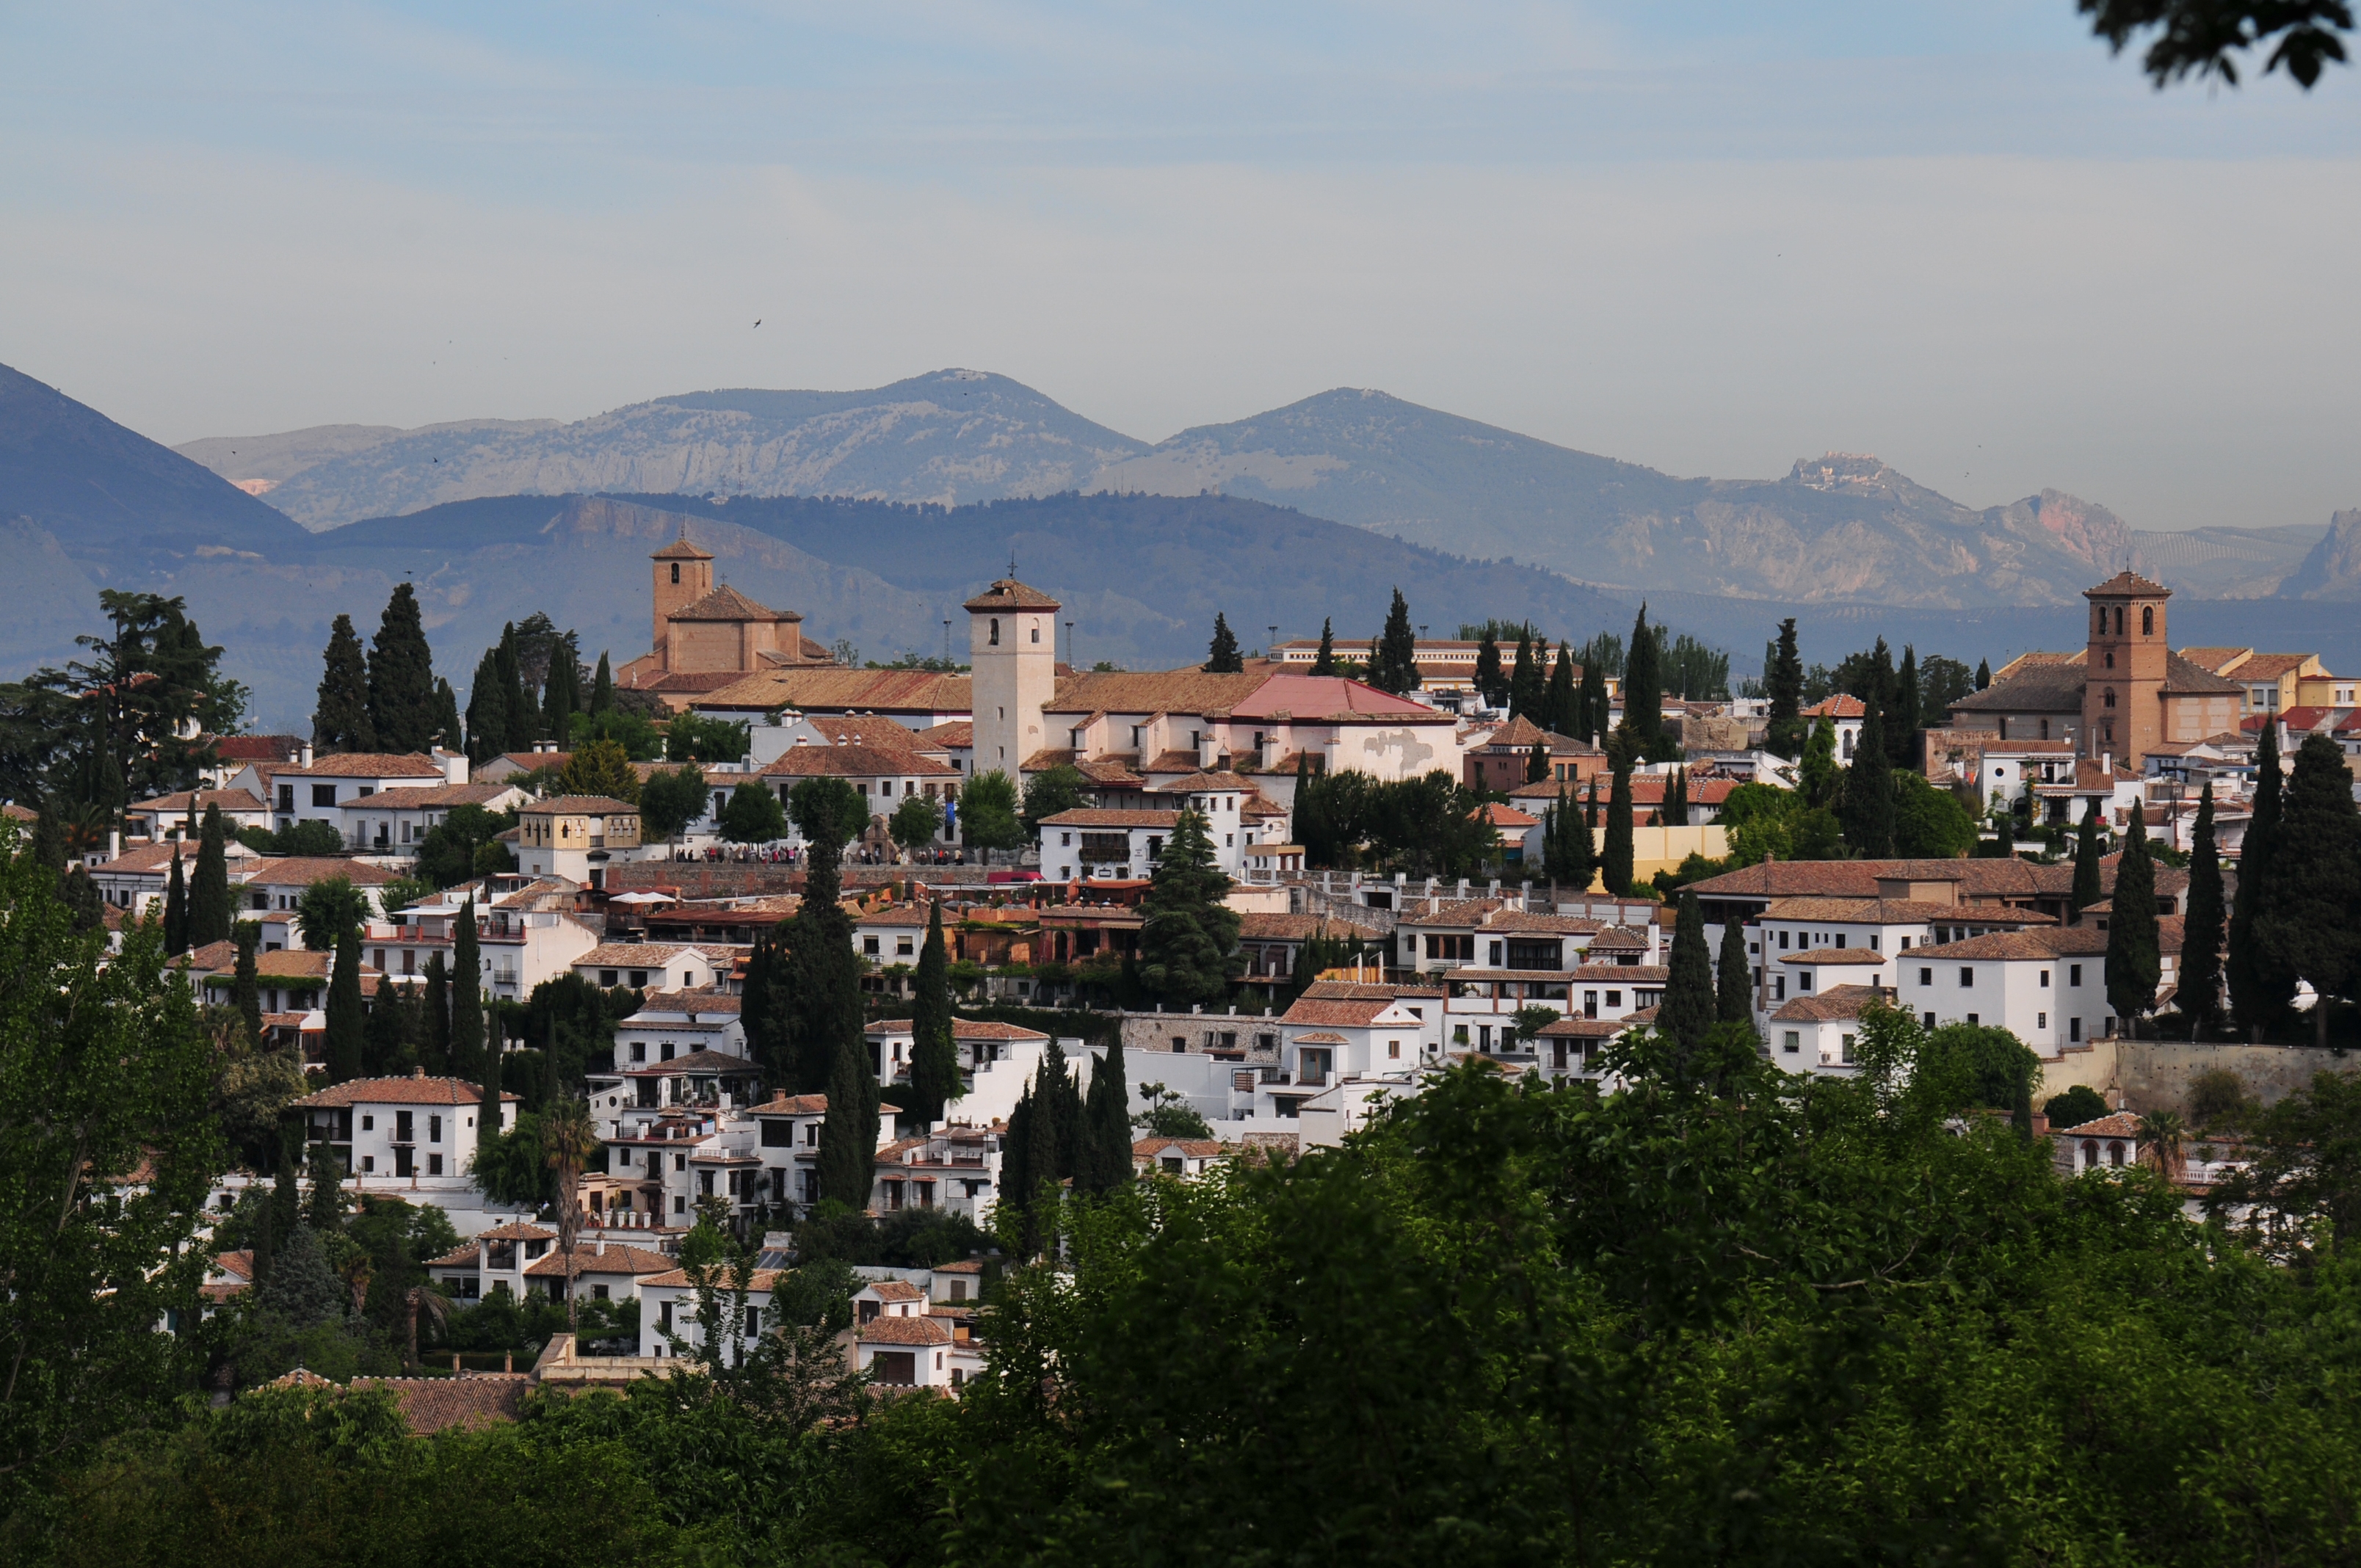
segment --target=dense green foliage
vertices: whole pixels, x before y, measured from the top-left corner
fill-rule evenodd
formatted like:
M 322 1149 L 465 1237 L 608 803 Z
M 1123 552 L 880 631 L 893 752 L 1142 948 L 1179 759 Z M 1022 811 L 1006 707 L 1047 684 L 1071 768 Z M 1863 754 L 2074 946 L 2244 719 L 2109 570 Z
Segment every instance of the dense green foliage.
M 2322 999 L 2312 1009 L 2316 1044 L 2325 1047 L 2332 999 L 2350 999 L 2361 976 L 2361 813 L 2356 813 L 2351 770 L 2338 744 L 2327 735 L 2314 732 L 2302 741 L 2288 787 L 2279 834 L 2290 851 L 2277 858 L 2255 922 L 2255 936 L 2268 961 L 2309 982 Z
M 1164 847 L 1140 905 L 1144 918 L 1139 952 L 1138 978 L 1153 996 L 1177 1006 L 1215 1002 L 1244 968 L 1236 950 L 1241 917 L 1223 902 L 1231 882 L 1217 865 L 1203 817 L 1185 808 Z
M 1395 587 L 1381 633 L 1372 643 L 1366 680 L 1378 689 L 1398 695 L 1418 690 L 1422 681 L 1416 662 L 1416 638 L 1411 627 L 1409 609 L 1400 589 Z
M 1241 674 L 1243 667 L 1241 651 L 1236 637 L 1227 624 L 1224 613 L 1217 613 L 1209 646 L 1209 658 L 1202 667 L 1207 674 Z
M 961 1092 L 961 1068 L 953 1027 L 946 939 L 943 932 L 941 903 L 939 899 L 930 902 L 928 924 L 914 977 L 912 1055 L 908 1085 L 898 1091 L 910 1128 L 920 1132 L 943 1116 L 945 1104 Z
M 313 723 L 313 741 L 320 752 L 376 751 L 378 740 L 369 716 L 368 667 L 365 650 L 348 614 L 339 613 L 332 622 L 331 636 L 324 652 L 324 666 Z
M 2184 907 L 2184 940 L 2178 981 L 2178 1008 L 2190 1022 L 2191 1040 L 2200 1039 L 2218 1015 L 2222 974 L 2222 949 L 2225 933 L 2225 907 L 2217 847 L 2213 787 L 2210 780 L 2202 788 L 2193 833 L 2188 891 Z

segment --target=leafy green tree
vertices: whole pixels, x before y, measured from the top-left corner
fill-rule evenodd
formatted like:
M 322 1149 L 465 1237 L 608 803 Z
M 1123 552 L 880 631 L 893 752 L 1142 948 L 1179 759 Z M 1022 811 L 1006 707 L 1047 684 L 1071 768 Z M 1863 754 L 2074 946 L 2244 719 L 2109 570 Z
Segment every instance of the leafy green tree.
M 495 648 L 496 690 L 505 713 L 505 726 L 510 748 L 522 750 L 545 733 L 533 693 L 533 685 L 524 674 L 522 664 L 527 652 L 519 636 L 519 629 L 512 623 L 504 626 L 502 637 Z
M 1718 1003 L 1710 954 L 1705 938 L 1701 907 L 1693 891 L 1680 894 L 1665 988 L 1654 1027 L 1675 1045 L 1679 1057 L 1696 1057 L 1705 1050 L 1707 1035 L 1717 1021 Z
M 349 1306 L 349 1291 L 335 1276 L 317 1230 L 301 1223 L 279 1239 L 269 1276 L 257 1291 L 261 1307 L 292 1327 L 301 1329 L 343 1322 Z
M 2099 799 L 2092 797 L 2079 828 L 2074 862 L 2075 873 L 2070 895 L 2073 918 L 2078 922 L 2082 910 L 2104 898 L 2102 861 L 2104 851 Z
M 951 1008 L 947 946 L 943 930 L 940 900 L 930 905 L 928 927 L 914 977 L 912 1060 L 908 1086 L 896 1091 L 906 1102 L 904 1108 L 913 1130 L 923 1130 L 943 1117 L 945 1105 L 962 1091 Z
M 571 754 L 561 774 L 560 787 L 565 795 L 599 796 L 636 805 L 641 789 L 638 774 L 625 748 L 616 741 L 604 740 L 592 741 Z
M 368 720 L 377 746 L 392 752 L 426 752 L 442 721 L 430 651 L 413 587 L 407 581 L 396 585 L 385 609 L 371 650 L 367 671 L 367 701 Z
M 1086 806 L 1092 797 L 1092 786 L 1086 775 L 1070 764 L 1061 764 L 1032 773 L 1025 782 L 1021 819 L 1027 839 L 1038 838 L 1042 821 L 1065 811 Z
M 595 742 L 610 742 L 620 747 L 628 759 L 633 762 L 656 761 L 667 756 L 670 734 L 646 714 L 617 707 L 599 714 L 573 713 L 565 740 L 569 752 L 578 752 Z M 683 751 L 701 749 L 703 738 L 694 734 L 683 742 Z
M 2258 1040 L 2265 1029 L 2283 1026 L 2290 1016 L 2297 980 L 2258 935 L 2261 912 L 2272 903 L 2271 892 L 2283 850 L 2290 847 L 2283 837 L 2284 784 L 2274 724 L 2265 724 L 2258 739 L 2251 818 L 2241 846 L 2237 882 L 2228 929 L 2226 975 L 2234 1016 L 2239 1025 Z
M 347 935 L 357 935 L 369 912 L 367 897 L 346 876 L 331 876 L 313 882 L 299 899 L 293 924 L 306 948 L 324 952 L 334 951 Z
M 1842 820 L 1845 841 L 1860 856 L 1870 859 L 1887 859 L 1895 853 L 1895 810 L 1894 775 L 1885 744 L 1885 724 L 1877 705 L 1870 705 L 1843 789 Z
M 176 957 L 188 951 L 188 891 L 182 869 L 182 856 L 176 852 L 171 860 L 161 927 L 165 951 L 168 955 Z
M 151 924 L 126 927 L 119 954 L 107 954 L 104 932 L 78 932 L 52 871 L 22 850 L 12 828 L 0 828 L 0 970 L 13 978 L 0 992 L 0 1178 L 9 1197 L 0 1212 L 0 1458 L 4 1508 L 112 1434 L 159 1420 L 196 1370 L 194 1334 L 157 1332 L 170 1311 L 193 1331 L 205 1261 L 196 1231 L 224 1153 L 209 1106 L 214 1055 L 189 988 L 165 981 L 160 934 Z
M 1310 673 L 1317 676 L 1334 676 L 1336 673 L 1336 663 L 1334 651 L 1333 627 L 1331 619 L 1324 617 L 1321 638 Z
M 1151 1136 L 1209 1139 L 1213 1136 L 1212 1129 L 1203 1117 L 1184 1095 L 1159 1081 L 1141 1085 L 1137 1092 L 1148 1107 L 1130 1118 L 1131 1126 Z
M 2266 1255 L 2283 1262 L 2324 1261 L 2329 1255 L 2348 1250 L 2361 1229 L 2361 1080 L 2346 1073 L 2321 1070 L 2305 1085 L 2253 1119 L 2242 1142 L 2246 1160 L 2217 1177 L 2204 1201 L 2209 1217 L 2236 1226 Z
M 2190 1023 L 2191 1042 L 2198 1040 L 2219 1014 L 2225 911 L 2217 847 L 2212 783 L 2202 787 L 2193 832 L 2188 891 L 2184 905 L 2184 942 L 2177 981 L 2178 1005 Z
M 378 742 L 369 715 L 368 667 L 364 650 L 348 614 L 336 615 L 324 656 L 324 674 L 318 689 L 313 723 L 313 743 L 322 752 L 374 751 Z
M 1243 967 L 1236 951 L 1241 917 L 1223 903 L 1231 881 L 1217 866 L 1203 817 L 1183 809 L 1156 866 L 1151 885 L 1142 899 L 1143 925 L 1140 941 L 1140 978 L 1151 992 L 1167 1002 L 1181 1004 L 1210 1003 L 1223 997 Z
M 2087 1086 L 2077 1084 L 2046 1102 L 2043 1110 L 2054 1130 L 2063 1130 L 2103 1118 L 2109 1113 L 2109 1107 L 2098 1093 Z
M 330 1083 L 342 1083 L 362 1075 L 366 1018 L 360 980 L 360 933 L 357 925 L 340 931 L 334 945 L 334 959 L 326 1005 L 325 1064 Z
M 1409 618 L 1408 607 L 1400 590 L 1396 587 L 1381 634 L 1373 646 L 1367 682 L 1377 688 L 1398 696 L 1418 690 L 1422 683 L 1416 661 L 1416 640 Z
M 543 720 L 552 737 L 570 737 L 574 717 L 584 712 L 579 667 L 570 650 L 561 643 L 556 646 L 550 663 L 542 696 Z
M 993 769 L 972 777 L 958 801 L 958 819 L 964 843 L 981 851 L 986 864 L 992 850 L 1016 850 L 1027 841 L 1019 810 L 1017 794 L 1006 773 Z
M 743 780 L 735 786 L 718 821 L 720 836 L 729 842 L 747 844 L 774 842 L 787 836 L 788 820 L 777 796 L 760 780 Z
M 1209 649 L 1209 659 L 1202 668 L 1206 673 L 1225 674 L 1241 673 L 1243 668 L 1241 652 L 1237 640 L 1226 623 L 1225 616 L 1218 612 Z
M 2325 64 L 2347 60 L 2342 36 L 2354 29 L 2354 12 L 2341 0 L 2290 0 L 2278 5 L 2260 0 L 2234 0 L 2228 4 L 2207 4 L 2198 0 L 2077 0 L 2078 12 L 2092 18 L 2092 31 L 2119 54 L 2137 38 L 2153 30 L 2155 35 L 2143 58 L 2143 69 L 2158 88 L 2192 77 L 2236 85 L 2239 80 L 2237 57 L 2272 45 L 2262 69 L 2262 75 L 2283 70 L 2306 91 L 2314 86 Z
M 655 769 L 642 786 L 639 802 L 643 837 L 649 840 L 675 840 L 705 814 L 711 791 L 701 770 L 695 762 L 686 762 L 674 770 Z
M 828 1111 L 823 1122 L 817 1162 L 818 1190 L 822 1202 L 840 1202 L 859 1210 L 869 1205 L 874 1177 L 874 1157 L 879 1127 L 879 1089 L 865 1057 L 865 1047 L 838 1043 L 827 1079 Z
M 379 993 L 368 1008 L 364 1027 L 359 1076 L 408 1076 L 412 1068 L 419 1066 L 418 1047 L 423 1028 L 423 1010 L 416 995 L 386 981 L 380 983 Z M 335 993 L 332 983 L 329 1006 L 335 1006 Z
M 1798 792 L 1806 808 L 1825 808 L 1834 806 L 1842 779 L 1836 759 L 1836 732 L 1829 719 L 1824 717 L 1816 721 L 1798 764 Z
M 1753 987 L 1744 925 L 1737 918 L 1726 918 L 1715 975 L 1716 1019 L 1722 1024 L 1752 1024 Z M 1694 894 L 1685 894 L 1685 900 L 1694 898 Z
M 447 751 L 458 751 L 464 744 L 464 733 L 459 707 L 455 691 L 447 678 L 437 677 L 434 685 L 431 740 Z
M 2153 1010 L 2160 967 L 2153 866 L 2148 852 L 2143 809 L 2136 801 L 2125 846 L 2118 861 L 2109 926 L 2104 970 L 2110 1005 L 2118 1017 L 2131 1024 Z
M 790 963 L 785 985 L 774 988 L 773 1007 L 785 1007 L 779 1036 L 794 1067 L 794 1092 L 834 1091 L 840 1075 L 857 1066 L 861 1080 L 871 1085 L 866 1102 L 847 1102 L 852 1119 L 865 1117 L 873 1149 L 876 1120 L 874 1081 L 865 1040 L 860 959 L 854 950 L 851 922 L 840 905 L 840 855 L 866 815 L 862 800 L 841 778 L 811 778 L 799 781 L 790 793 L 789 806 L 806 842 L 806 883 L 802 903 L 787 931 Z
M 1891 775 L 1895 805 L 1894 820 L 1895 853 L 1905 858 L 1946 859 L 1967 855 L 1976 847 L 1980 836 L 1975 820 L 1952 792 L 1936 787 L 1917 771 L 1897 771 Z
M 2352 773 L 2337 743 L 2328 736 L 2315 731 L 2301 743 L 2285 796 L 2279 832 L 2280 843 L 2298 851 L 2276 856 L 2255 925 L 2257 940 L 2272 963 L 2311 983 L 2318 999 L 2312 1009 L 2316 1045 L 2325 1048 L 2332 999 L 2350 996 L 2361 973 L 2361 814 L 2356 814 Z M 2123 876 L 2119 871 L 2115 907 L 2121 921 Z
M 1773 653 L 1766 662 L 1764 686 L 1769 704 L 1766 748 L 1774 754 L 1792 759 L 1800 756 L 1805 740 L 1805 727 L 1801 718 L 1803 670 L 1797 649 L 1796 625 L 1794 617 L 1783 620 Z
M 664 737 L 666 757 L 675 762 L 741 762 L 751 751 L 751 722 L 716 719 L 690 712 L 675 716 L 668 723 Z
M 1974 690 L 1979 691 L 1988 689 L 1992 682 L 1992 674 L 1988 661 L 1980 659 L 1974 676 Z
M 1529 784 L 1547 781 L 1551 766 L 1551 752 L 1547 740 L 1537 741 L 1527 754 L 1524 782 Z
M 1632 888 L 1634 861 L 1631 740 L 1619 735 L 1609 751 L 1611 781 L 1600 867 L 1602 883 L 1607 891 L 1618 897 L 1627 896 Z
M 235 919 L 226 867 L 226 831 L 218 804 L 206 806 L 189 896 L 187 939 L 194 948 L 229 939 Z
M 540 1114 L 520 1110 L 513 1127 L 500 1128 L 498 1113 L 489 1108 L 500 1102 L 489 1098 L 478 1103 L 477 1122 L 479 1141 L 467 1168 L 488 1196 L 497 1201 L 537 1208 L 552 1202 L 556 1195 L 556 1175 L 547 1162 Z
M 439 889 L 450 887 L 475 879 L 479 851 L 489 846 L 495 846 L 498 836 L 514 825 L 509 815 L 493 812 L 478 806 L 464 804 L 451 807 L 423 840 L 415 864 L 418 876 Z
M 318 1141 L 311 1146 L 305 1162 L 311 1179 L 304 1198 L 303 1226 L 324 1237 L 342 1232 L 348 1201 L 343 1185 L 344 1168 L 333 1145 Z

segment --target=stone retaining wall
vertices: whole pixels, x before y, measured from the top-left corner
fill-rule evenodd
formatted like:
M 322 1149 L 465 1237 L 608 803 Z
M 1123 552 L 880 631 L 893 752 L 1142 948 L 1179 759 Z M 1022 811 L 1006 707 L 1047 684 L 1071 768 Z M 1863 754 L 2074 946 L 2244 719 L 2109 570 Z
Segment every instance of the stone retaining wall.
M 2134 1111 L 2170 1110 L 2187 1115 L 2189 1085 L 2197 1074 L 2218 1067 L 2235 1072 L 2265 1105 L 2276 1103 L 2324 1070 L 2345 1073 L 2361 1071 L 2361 1058 L 2307 1047 L 2114 1039 L 2091 1042 L 2087 1050 L 2070 1050 L 2061 1059 L 2043 1062 L 2038 1101 L 2082 1083 Z

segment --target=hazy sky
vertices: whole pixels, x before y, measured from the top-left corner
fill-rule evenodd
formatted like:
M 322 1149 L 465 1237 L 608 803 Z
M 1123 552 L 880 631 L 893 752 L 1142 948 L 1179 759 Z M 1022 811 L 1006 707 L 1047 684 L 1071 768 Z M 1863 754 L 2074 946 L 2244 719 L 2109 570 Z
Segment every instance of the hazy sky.
M 722 386 L 860 388 L 954 364 L 1004 372 L 1139 438 L 1244 416 L 1338 385 L 1362 386 L 1676 473 L 1767 477 L 1827 448 L 1875 452 L 1921 481 L 1978 506 L 2053 486 L 2112 506 L 2138 526 L 2312 524 L 2361 499 L 2356 260 L 2361 257 L 2361 99 L 2348 71 L 2305 96 L 2282 79 L 2158 93 L 2081 30 L 2070 0 L 1850 4 L 239 4 L 150 7 L 85 3 L 0 9 L 0 358 L 159 439 L 485 416 L 573 418 L 668 392 Z

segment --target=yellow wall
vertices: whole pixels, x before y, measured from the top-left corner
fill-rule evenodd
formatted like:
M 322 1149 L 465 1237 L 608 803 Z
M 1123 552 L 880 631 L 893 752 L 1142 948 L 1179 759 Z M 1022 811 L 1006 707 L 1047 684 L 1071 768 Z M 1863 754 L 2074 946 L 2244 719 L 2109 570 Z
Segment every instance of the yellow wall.
M 1659 872 L 1675 872 L 1687 856 L 1694 852 L 1710 860 L 1722 860 L 1730 853 L 1726 829 L 1718 824 L 1695 827 L 1633 827 L 1633 880 L 1635 884 L 1648 882 Z M 1595 877 L 1590 891 L 1604 893 L 1603 884 Z

